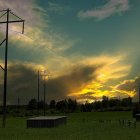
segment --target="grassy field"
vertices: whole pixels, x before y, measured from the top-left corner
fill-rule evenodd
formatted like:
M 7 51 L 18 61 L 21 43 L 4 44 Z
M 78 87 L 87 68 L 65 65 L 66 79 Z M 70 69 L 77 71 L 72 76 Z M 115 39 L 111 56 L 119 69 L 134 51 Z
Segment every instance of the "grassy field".
M 65 125 L 55 128 L 45 129 L 47 128 L 37 129 L 27 129 L 26 126 L 26 118 L 8 118 L 7 123 L 6 129 L 0 128 L 0 140 L 139 140 L 140 138 L 140 123 L 137 123 L 137 125 L 135 129 L 132 125 L 130 128 L 126 125 L 127 126 L 120 126 L 118 121 L 119 119 L 132 120 L 132 113 L 130 112 L 99 112 L 93 113 L 95 112 L 91 113 L 79 113 L 69 114 L 68 116 L 68 120 L 67 125 Z M 109 121 L 101 122 L 98 120 L 111 120 L 111 122 Z M 1 126 L 1 121 L 0 124 Z

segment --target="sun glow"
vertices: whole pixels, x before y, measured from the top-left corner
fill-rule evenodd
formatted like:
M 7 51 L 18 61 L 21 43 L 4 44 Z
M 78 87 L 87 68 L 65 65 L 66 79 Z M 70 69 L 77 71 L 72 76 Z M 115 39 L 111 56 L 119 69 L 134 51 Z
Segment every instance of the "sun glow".
M 101 62 L 103 62 L 107 61 L 105 65 L 97 70 L 96 73 L 96 79 L 93 79 L 92 81 L 85 85 L 76 92 L 72 93 L 69 94 L 70 97 L 75 97 L 77 98 L 79 102 L 83 102 L 87 101 L 89 102 L 93 102 L 96 100 L 101 100 L 103 96 L 107 96 L 110 98 L 118 96 L 118 93 L 123 96 L 131 96 L 131 97 L 135 95 L 135 93 L 134 91 L 128 92 L 130 93 L 124 91 L 120 92 L 113 88 L 111 88 L 110 81 L 117 81 L 121 78 L 123 78 L 127 76 L 132 66 L 124 64 L 120 63 L 119 64 L 119 60 L 120 62 L 122 57 L 115 57 L 111 59 L 107 59 L 107 57 L 101 57 L 98 59 L 103 61 Z M 94 62 L 95 64 L 94 60 L 93 63 L 90 59 L 90 65 L 95 65 Z

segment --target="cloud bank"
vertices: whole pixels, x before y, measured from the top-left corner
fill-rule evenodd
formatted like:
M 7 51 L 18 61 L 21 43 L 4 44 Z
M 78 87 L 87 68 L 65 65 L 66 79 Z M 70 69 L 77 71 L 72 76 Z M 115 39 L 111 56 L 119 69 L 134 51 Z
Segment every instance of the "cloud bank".
M 123 59 L 122 58 L 118 56 L 118 57 L 101 56 L 96 58 L 95 57 L 88 59 L 81 59 L 81 62 L 76 62 L 75 60 L 66 62 L 66 64 L 65 65 L 63 61 L 63 67 L 61 71 L 57 69 L 56 75 L 52 75 L 51 79 L 46 79 L 46 99 L 48 102 L 53 99 L 57 100 L 61 100 L 70 97 L 78 100 L 83 102 L 87 100 L 89 101 L 93 101 L 96 99 L 101 99 L 103 95 L 111 97 L 117 96 L 116 95 L 117 90 L 113 90 L 110 88 L 109 90 L 110 84 L 108 83 L 111 79 L 111 81 L 115 81 L 120 80 L 120 79 L 125 77 L 129 73 L 130 67 L 129 65 L 122 64 L 119 62 Z M 11 62 L 8 68 L 8 100 L 9 104 L 15 104 L 18 97 L 20 97 L 21 103 L 24 104 L 28 103 L 29 100 L 37 97 L 37 70 L 40 69 L 40 70 L 45 68 L 44 67 L 40 65 L 34 64 L 15 62 Z M 0 83 L 0 99 L 2 99 L 3 87 L 3 83 L 1 78 Z M 40 86 L 41 91 L 40 93 L 42 100 L 43 98 L 43 81 L 42 78 L 40 82 L 41 88 Z M 126 95 L 126 94 L 122 92 L 121 95 Z M 2 77 L 2 72 L 0 76 Z
M 133 97 L 133 98 L 136 102 L 138 99 L 139 92 L 140 86 L 140 77 L 136 77 L 136 78 L 128 80 L 125 80 L 123 81 L 119 84 L 114 87 L 115 90 L 121 93 L 123 93 L 129 96 Z
M 65 99 L 69 93 L 76 91 L 82 88 L 83 88 L 83 86 L 91 81 L 91 80 L 96 79 L 97 75 L 96 74 L 97 69 L 101 66 L 91 66 L 85 65 L 87 66 L 80 66 L 73 68 L 71 68 L 69 73 L 64 74 L 52 79 L 48 80 L 46 78 L 46 97 L 47 101 L 49 101 L 53 99 L 58 100 Z M 11 64 L 8 69 L 9 69 L 8 76 L 8 102 L 9 104 L 13 104 L 16 103 L 16 100 L 19 96 L 20 98 L 20 99 L 23 104 L 28 103 L 29 100 L 37 97 L 37 72 L 36 68 L 32 65 L 16 63 L 17 64 Z M 40 81 L 41 89 L 41 93 L 40 93 L 43 100 L 43 81 L 42 77 Z M 3 84 L 1 80 L 0 85 L 0 89 L 1 89 L 3 89 Z M 2 90 L 1 90 L 0 97 L 0 101 L 2 98 Z
M 5 0 L 1 0 L 0 3 L 0 9 L 5 9 L 9 8 L 16 14 L 22 18 L 25 19 L 25 32 L 23 36 L 21 33 L 21 28 L 20 24 L 14 24 L 10 25 L 9 32 L 10 38 L 9 36 L 10 43 L 10 47 L 14 50 L 18 50 L 18 53 L 21 54 L 26 51 L 27 56 L 25 60 L 30 62 L 31 61 L 27 58 L 31 56 L 32 61 L 35 62 L 38 54 L 42 54 L 39 57 L 41 56 L 42 60 L 38 62 L 42 64 L 46 63 L 45 59 L 46 60 L 50 60 L 50 58 L 55 57 L 59 57 L 59 55 L 69 48 L 71 48 L 76 42 L 76 40 L 69 40 L 69 38 L 67 34 L 64 35 L 59 32 L 54 31 L 51 26 L 50 23 L 48 15 L 48 11 L 41 7 L 33 0 Z M 50 6 L 49 4 L 49 10 L 53 10 L 58 7 L 59 11 L 61 9 L 58 5 L 54 5 L 52 2 Z M 5 24 L 4 26 L 0 26 L 0 31 L 4 33 L 2 38 L 4 38 L 5 32 Z M 18 58 L 17 56 L 17 60 L 20 60 L 19 56 Z M 14 59 L 14 56 L 10 57 Z M 2 58 L 1 55 L 0 58 Z
M 85 11 L 81 11 L 78 13 L 78 17 L 81 19 L 91 18 L 95 18 L 99 20 L 102 20 L 111 16 L 115 14 L 116 14 L 128 11 L 130 9 L 129 0 L 109 0 L 106 4 L 102 6 L 95 9 L 93 9 Z

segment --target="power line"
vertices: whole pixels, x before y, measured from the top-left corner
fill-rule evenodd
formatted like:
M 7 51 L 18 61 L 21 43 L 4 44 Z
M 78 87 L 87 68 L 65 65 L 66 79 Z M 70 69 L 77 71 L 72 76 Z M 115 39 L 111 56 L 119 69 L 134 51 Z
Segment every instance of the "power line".
M 66 58 L 63 56 L 59 54 L 55 50 L 51 49 L 50 48 L 46 47 L 47 50 L 48 50 L 55 55 L 58 58 L 59 57 L 59 58 Z M 17 33 L 19 33 L 19 35 L 22 35 L 23 37 L 26 37 L 32 40 L 33 41 L 36 42 L 36 40 L 35 40 L 30 37 L 28 35 L 25 34 L 21 34 L 20 32 L 17 32 Z M 45 45 L 40 45 L 40 46 L 45 46 Z M 16 31 L 15 31 L 16 32 Z
M 7 12 L 3 14 L 0 16 L 0 18 L 1 18 L 7 14 Z
M 23 19 L 21 18 L 12 12 L 10 11 L 11 14 L 21 20 Z

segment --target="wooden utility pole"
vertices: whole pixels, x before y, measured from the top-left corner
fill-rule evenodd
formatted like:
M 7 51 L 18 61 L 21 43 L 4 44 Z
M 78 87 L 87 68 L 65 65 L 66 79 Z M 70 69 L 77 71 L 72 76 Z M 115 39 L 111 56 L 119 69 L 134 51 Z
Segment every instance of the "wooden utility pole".
M 46 78 L 45 80 L 46 76 L 44 71 L 44 117 L 46 114 L 46 110 L 45 112 L 46 108 Z
M 40 94 L 40 71 L 38 69 L 38 88 L 37 97 L 38 109 L 38 115 L 39 113 L 39 106 Z
M 6 126 L 6 110 L 7 94 L 7 72 L 8 56 L 8 36 L 9 38 L 8 34 L 9 28 L 9 24 L 12 23 L 22 22 L 23 24 L 22 34 L 23 32 L 24 34 L 24 20 L 23 20 L 12 12 L 11 11 L 10 9 L 6 9 L 8 10 L 4 10 L 0 11 L 0 12 L 4 12 L 0 18 L 1 18 L 6 15 L 6 21 L 0 22 L 0 24 L 6 24 L 6 36 L 5 38 L 0 45 L 2 45 L 5 41 L 5 56 L 4 69 L 3 67 L 4 73 L 4 88 L 3 103 L 3 120 L 2 127 L 5 128 Z M 12 15 L 16 17 L 17 18 L 19 19 L 17 20 L 9 20 L 9 16 Z
M 46 114 L 46 76 L 48 76 L 48 79 L 50 75 L 45 73 L 47 72 L 45 71 L 42 72 L 44 73 L 40 76 L 43 76 L 44 86 L 44 109 L 43 107 L 44 113 L 44 117 Z
M 138 94 L 139 98 L 138 96 L 139 100 L 138 102 L 139 102 L 140 105 L 140 85 L 138 88 Z

